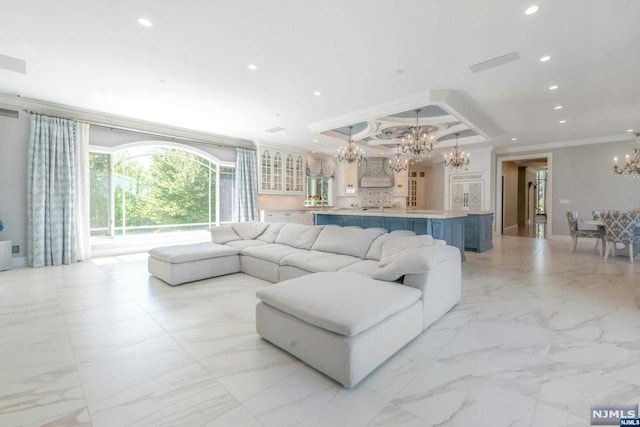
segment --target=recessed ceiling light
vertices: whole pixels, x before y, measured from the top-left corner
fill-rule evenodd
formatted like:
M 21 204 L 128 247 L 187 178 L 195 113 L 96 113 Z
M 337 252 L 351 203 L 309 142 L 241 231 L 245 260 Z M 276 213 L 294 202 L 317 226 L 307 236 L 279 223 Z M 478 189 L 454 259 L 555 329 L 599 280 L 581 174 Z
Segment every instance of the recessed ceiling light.
M 563 106 L 561 105 L 556 106 L 554 108 L 555 110 L 559 110 L 563 108 Z
M 281 135 L 285 135 L 285 132 L 283 131 L 280 132 Z
M 566 120 L 561 120 L 557 123 L 562 124 L 566 123 Z
M 516 137 L 512 137 L 511 140 L 513 141 L 517 141 L 517 138 Z
M 164 79 L 160 79 L 157 81 L 164 84 L 165 83 L 166 83 L 168 82 Z
M 319 141 L 316 139 L 314 139 L 313 142 L 316 143 Z
M 315 96 L 320 96 L 321 94 L 321 92 L 319 91 L 314 91 L 313 94 Z
M 139 24 L 145 27 L 152 27 L 153 25 L 153 24 L 149 19 L 143 18 L 139 18 L 137 21 Z
M 546 55 L 540 58 L 540 62 L 546 62 L 550 60 L 552 58 L 548 55 Z
M 553 85 L 549 87 L 549 90 L 553 91 L 554 90 L 558 89 L 558 85 Z
M 525 14 L 527 15 L 531 15 L 534 14 L 539 10 L 539 6 L 535 5 L 533 5 L 529 7 L 525 10 Z
M 248 67 L 249 70 L 256 70 L 258 69 L 258 65 L 256 64 L 249 64 Z
M 634 131 L 634 129 L 627 129 L 626 133 L 627 132 L 630 133 Z

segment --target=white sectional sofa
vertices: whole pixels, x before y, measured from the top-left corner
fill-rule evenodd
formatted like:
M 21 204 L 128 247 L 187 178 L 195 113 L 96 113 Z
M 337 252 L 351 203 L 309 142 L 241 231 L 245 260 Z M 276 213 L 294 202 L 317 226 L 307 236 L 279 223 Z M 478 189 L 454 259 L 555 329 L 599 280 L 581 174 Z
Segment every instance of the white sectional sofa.
M 242 272 L 278 284 L 258 292 L 259 303 L 256 309 L 257 332 L 264 338 L 294 355 L 347 387 L 354 385 L 458 303 L 461 295 L 461 259 L 459 250 L 429 236 L 417 236 L 411 231 L 388 232 L 383 229 L 363 229 L 355 227 L 311 226 L 292 223 L 259 223 L 251 222 L 211 228 L 212 243 L 156 248 L 149 252 L 149 272 L 172 285 L 237 272 Z

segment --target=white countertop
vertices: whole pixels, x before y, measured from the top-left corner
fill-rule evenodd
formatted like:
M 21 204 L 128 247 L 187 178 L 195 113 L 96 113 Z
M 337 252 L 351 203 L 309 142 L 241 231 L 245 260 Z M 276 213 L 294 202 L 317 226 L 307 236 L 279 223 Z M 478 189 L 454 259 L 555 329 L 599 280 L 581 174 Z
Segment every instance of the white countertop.
M 429 218 L 434 219 L 457 218 L 467 217 L 467 212 L 440 211 L 436 210 L 412 210 L 388 208 L 382 210 L 374 208 L 365 210 L 361 209 L 347 209 L 317 210 L 312 212 L 315 214 L 338 215 L 367 216 L 400 217 L 411 218 Z

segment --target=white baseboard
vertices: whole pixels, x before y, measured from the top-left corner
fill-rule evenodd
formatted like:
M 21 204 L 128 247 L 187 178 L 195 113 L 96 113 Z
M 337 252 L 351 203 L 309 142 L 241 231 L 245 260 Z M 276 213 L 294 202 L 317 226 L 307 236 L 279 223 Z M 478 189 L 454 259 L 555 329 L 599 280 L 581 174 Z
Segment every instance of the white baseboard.
M 14 268 L 21 267 L 25 267 L 27 264 L 27 258 L 25 257 L 13 257 L 12 260 L 12 264 Z
M 548 234 L 547 239 L 557 241 L 565 241 L 569 242 L 572 241 L 572 237 L 569 235 L 549 235 Z

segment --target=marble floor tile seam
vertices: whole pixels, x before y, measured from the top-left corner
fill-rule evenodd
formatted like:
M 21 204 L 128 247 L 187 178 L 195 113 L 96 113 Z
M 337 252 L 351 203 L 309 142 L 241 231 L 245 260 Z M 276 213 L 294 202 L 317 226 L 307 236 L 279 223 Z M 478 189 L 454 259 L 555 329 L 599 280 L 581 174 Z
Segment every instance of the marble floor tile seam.
M 168 372 L 161 375 L 163 377 L 170 375 L 183 369 L 187 369 L 192 365 L 198 366 L 201 369 L 206 373 L 206 377 L 198 380 L 198 383 L 204 383 L 219 387 L 223 390 L 225 394 L 237 402 L 236 407 L 241 406 L 241 402 L 231 393 L 207 371 L 197 361 L 184 366 L 176 371 Z M 100 412 L 103 404 L 115 398 L 118 398 L 120 395 L 128 393 L 130 389 L 128 389 L 107 397 L 99 401 L 93 403 L 87 407 L 89 413 L 95 411 Z M 135 385 L 132 389 L 140 389 L 153 383 L 161 377 L 153 378 Z M 182 400 L 182 403 L 190 404 L 188 399 L 186 400 Z M 219 418 L 226 414 L 226 412 L 217 417 Z M 138 425 L 137 421 L 132 424 Z M 180 404 L 180 402 L 173 402 L 175 403 Z M 157 391 L 162 392 L 162 389 Z
M 253 398 L 259 394 L 267 392 L 271 389 L 273 389 L 280 385 L 281 383 L 286 382 L 289 378 L 298 373 L 298 371 L 305 369 L 310 369 L 315 371 L 315 369 L 311 367 L 306 365 L 302 362 L 294 369 L 290 372 L 280 378 L 265 388 L 260 390 L 254 394 L 245 399 L 240 401 L 241 405 Z M 200 364 L 215 380 L 215 377 L 209 370 L 206 366 L 200 363 Z M 232 395 L 234 394 L 219 381 L 219 382 L 223 388 Z M 223 379 L 226 377 L 233 375 L 234 374 L 229 374 L 220 376 L 219 378 Z M 255 416 L 249 409 L 245 407 L 245 408 L 251 415 Z M 299 359 L 295 358 L 297 362 L 301 362 Z
M 86 413 L 89 418 L 89 422 L 92 426 L 91 416 L 85 394 L 84 384 L 83 383 L 79 368 L 80 364 L 73 350 L 72 342 L 70 336 L 70 332 L 65 320 L 65 326 L 67 330 L 66 334 L 68 343 L 71 350 L 71 356 L 74 362 L 74 369 L 76 373 L 81 392 L 82 392 L 82 398 L 84 402 Z
M 197 365 L 205 371 L 209 377 L 209 381 L 212 381 L 225 390 L 225 392 L 231 396 L 235 397 L 223 384 L 216 380 L 216 379 L 202 363 L 178 340 L 155 319 L 149 314 L 146 315 L 161 328 L 170 339 L 183 351 L 188 355 L 192 363 Z M 150 379 L 137 385 L 137 387 L 143 386 L 155 380 L 154 379 Z M 123 347 L 113 351 L 117 351 L 127 347 Z M 114 396 L 110 396 L 102 400 L 108 399 Z M 150 338 L 148 341 L 156 338 Z M 97 404 L 101 402 L 96 402 Z M 243 402 L 239 402 L 240 404 Z

